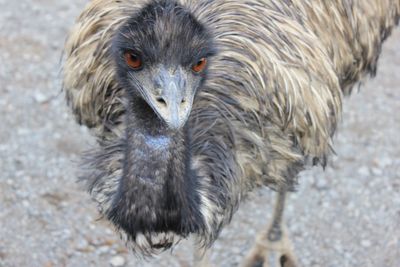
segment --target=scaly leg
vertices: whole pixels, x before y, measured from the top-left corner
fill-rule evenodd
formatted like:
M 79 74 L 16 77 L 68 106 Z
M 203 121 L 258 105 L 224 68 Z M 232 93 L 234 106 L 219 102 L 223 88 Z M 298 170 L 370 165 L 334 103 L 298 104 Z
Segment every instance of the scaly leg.
M 288 267 L 295 267 L 297 266 L 291 243 L 287 235 L 287 231 L 283 225 L 282 221 L 287 189 L 281 189 L 278 193 L 273 219 L 271 224 L 267 229 L 267 231 L 260 232 L 256 238 L 255 244 L 245 259 L 242 265 L 244 267 L 267 267 L 271 266 Z
M 211 258 L 211 253 L 210 249 L 199 247 L 197 242 L 195 242 L 194 247 L 194 262 L 193 266 L 196 267 L 210 267 L 212 266 L 210 262 Z

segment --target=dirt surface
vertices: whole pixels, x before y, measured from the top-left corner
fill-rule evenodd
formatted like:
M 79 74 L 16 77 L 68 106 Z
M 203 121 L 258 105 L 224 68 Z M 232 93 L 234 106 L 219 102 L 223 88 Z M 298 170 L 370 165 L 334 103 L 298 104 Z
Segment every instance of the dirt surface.
M 37 266 L 41 267 L 66 266 L 190 266 L 192 256 L 189 242 L 184 242 L 175 250 L 148 262 L 139 261 L 129 252 L 106 222 L 97 220 L 98 216 L 95 206 L 76 183 L 76 173 L 79 153 L 89 147 L 92 140 L 86 130 L 76 125 L 65 105 L 59 78 L 61 52 L 66 33 L 87 0 L 28 0 L 10 1 L 0 0 L 0 171 L 0 266 Z M 290 196 L 286 213 L 286 221 L 299 259 L 303 266 L 355 266 L 400 267 L 400 46 L 400 33 L 398 29 L 384 46 L 377 77 L 363 86 L 346 101 L 342 124 L 335 142 L 336 154 L 325 171 L 315 169 L 305 172 L 300 180 L 298 192 Z M 255 193 L 241 208 L 213 248 L 212 260 L 215 266 L 236 266 L 252 244 L 255 233 L 267 224 L 272 211 L 273 193 L 266 189 Z

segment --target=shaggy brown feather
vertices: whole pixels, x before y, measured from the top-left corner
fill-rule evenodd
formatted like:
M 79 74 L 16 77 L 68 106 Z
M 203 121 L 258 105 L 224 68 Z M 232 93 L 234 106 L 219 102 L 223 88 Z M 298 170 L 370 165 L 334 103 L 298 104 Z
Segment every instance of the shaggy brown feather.
M 400 0 L 317 0 L 313 1 L 297 0 L 250 0 L 246 1 L 230 0 L 180 0 L 181 4 L 189 9 L 214 35 L 218 51 L 210 65 L 208 77 L 194 104 L 190 119 L 192 142 L 192 164 L 201 176 L 204 191 L 225 196 L 220 198 L 229 203 L 212 204 L 212 223 L 209 227 L 209 240 L 214 239 L 222 225 L 226 224 L 247 192 L 258 186 L 264 185 L 274 188 L 284 185 L 293 188 L 298 173 L 309 164 L 325 164 L 327 156 L 331 153 L 332 137 L 340 119 L 343 94 L 349 93 L 354 85 L 368 74 L 375 74 L 381 45 L 399 19 Z M 84 124 L 93 129 L 96 136 L 102 140 L 113 140 L 120 137 L 124 131 L 124 119 L 123 93 L 116 80 L 110 52 L 110 41 L 119 27 L 148 1 L 142 0 L 93 0 L 80 16 L 67 41 L 65 49 L 64 86 L 68 101 L 79 123 Z M 116 170 L 114 178 L 119 176 L 115 161 L 110 158 L 110 165 L 103 168 Z

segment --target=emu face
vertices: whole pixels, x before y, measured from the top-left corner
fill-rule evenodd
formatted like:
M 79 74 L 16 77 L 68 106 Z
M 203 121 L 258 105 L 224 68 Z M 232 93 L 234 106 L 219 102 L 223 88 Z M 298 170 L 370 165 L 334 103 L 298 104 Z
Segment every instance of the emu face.
M 117 72 L 120 82 L 136 105 L 136 112 L 141 113 L 147 121 L 151 120 L 152 114 L 146 106 L 150 107 L 155 116 L 167 125 L 169 129 L 181 129 L 188 119 L 197 90 L 205 78 L 208 58 L 212 53 L 211 39 L 205 28 L 185 9 L 172 1 L 156 1 L 145 7 L 125 24 L 115 38 L 113 48 L 115 60 L 117 64 Z

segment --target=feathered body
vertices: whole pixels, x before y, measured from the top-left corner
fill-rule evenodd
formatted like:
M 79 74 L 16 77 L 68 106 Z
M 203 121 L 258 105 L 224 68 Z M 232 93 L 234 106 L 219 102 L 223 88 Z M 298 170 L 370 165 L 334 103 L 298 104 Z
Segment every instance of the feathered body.
M 179 0 L 179 4 L 186 9 L 212 33 L 217 52 L 209 65 L 207 78 L 196 96 L 189 120 L 184 144 L 189 154 L 186 161 L 173 163 L 186 165 L 196 174 L 195 189 L 198 198 L 196 210 L 180 215 L 191 221 L 189 226 L 180 226 L 176 230 L 170 225 L 164 225 L 164 229 L 130 236 L 136 249 L 152 253 L 151 244 L 162 238 L 172 243 L 176 236 L 184 237 L 191 233 L 197 233 L 206 244 L 210 244 L 218 235 L 221 228 L 230 221 L 240 202 L 251 189 L 264 185 L 273 188 L 285 186 L 293 189 L 298 173 L 308 165 L 325 164 L 327 157 L 331 152 L 332 138 L 341 115 L 342 97 L 367 74 L 375 74 L 377 62 L 382 43 L 399 19 L 400 9 L 400 0 L 317 0 L 313 1 L 297 0 L 250 0 L 246 1 L 230 0 Z M 128 121 L 126 117 L 125 93 L 117 79 L 110 51 L 113 37 L 128 19 L 152 0 L 93 0 L 79 18 L 66 44 L 66 60 L 64 70 L 64 85 L 69 103 L 79 123 L 88 125 L 99 139 L 99 150 L 91 161 L 92 167 L 85 176 L 94 199 L 98 202 L 103 214 L 112 219 L 109 213 L 113 209 L 122 173 L 125 154 L 121 142 L 126 136 Z M 180 151 L 181 146 L 176 146 L 173 151 Z

